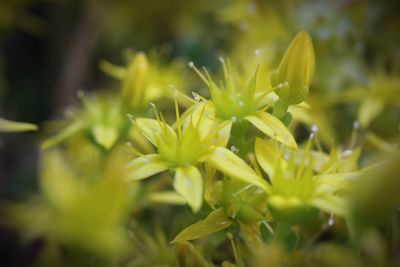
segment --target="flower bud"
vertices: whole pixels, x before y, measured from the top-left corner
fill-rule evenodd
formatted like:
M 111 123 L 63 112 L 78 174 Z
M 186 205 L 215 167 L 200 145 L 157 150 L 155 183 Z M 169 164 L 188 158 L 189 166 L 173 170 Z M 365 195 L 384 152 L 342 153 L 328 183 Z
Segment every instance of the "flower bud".
M 315 66 L 315 59 L 313 47 L 311 39 L 308 33 L 304 31 L 300 31 L 295 37 L 289 46 L 284 55 L 277 70 L 274 71 L 271 76 L 271 82 L 274 87 L 277 87 L 276 92 L 282 100 L 288 105 L 293 105 L 301 103 L 306 98 L 314 74 Z
M 149 73 L 149 64 L 147 58 L 145 54 L 140 52 L 141 53 L 136 54 L 129 64 L 127 70 L 123 83 L 122 92 L 124 100 L 127 104 L 133 107 L 137 107 L 140 106 L 145 95 L 145 91 L 148 83 Z

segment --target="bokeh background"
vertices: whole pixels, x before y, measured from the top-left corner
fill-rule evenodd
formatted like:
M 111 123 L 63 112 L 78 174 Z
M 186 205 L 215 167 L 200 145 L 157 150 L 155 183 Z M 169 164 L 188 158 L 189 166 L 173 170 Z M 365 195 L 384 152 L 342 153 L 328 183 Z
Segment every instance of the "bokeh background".
M 231 56 L 245 60 L 258 49 L 262 49 L 261 57 L 272 64 L 276 63 L 294 34 L 300 30 L 307 30 L 313 38 L 317 61 L 317 72 L 309 102 L 319 107 L 319 122 L 329 121 L 330 125 L 322 125 L 326 138 L 344 142 L 351 131 L 353 121 L 359 118 L 360 101 L 356 102 L 348 92 L 357 87 L 373 88 L 374 82 L 393 83 L 398 89 L 400 60 L 400 2 L 387 0 L 284 1 L 206 0 L 201 1 L 173 0 L 164 1 L 154 0 L 139 1 L 133 0 L 1 0 L 0 5 L 0 116 L 13 120 L 31 122 L 42 128 L 51 120 L 61 118 L 68 107 L 78 104 L 77 92 L 111 88 L 116 86 L 115 82 L 100 71 L 99 64 L 103 58 L 124 66 L 124 56 L 131 51 L 160 51 L 166 61 L 178 58 L 184 62 L 194 61 L 199 66 L 205 65 L 212 70 L 217 69 L 219 56 Z M 38 145 L 47 133 L 0 134 L 0 200 L 22 200 L 37 191 Z M 41 242 L 21 247 L 15 232 L 4 229 L 0 230 L 0 266 L 26 266 L 37 254 Z M 384 102 L 384 109 L 367 122 L 373 131 L 388 140 L 398 135 L 398 128 L 387 122 L 399 122 L 400 91 L 394 91 L 389 96 L 393 101 Z

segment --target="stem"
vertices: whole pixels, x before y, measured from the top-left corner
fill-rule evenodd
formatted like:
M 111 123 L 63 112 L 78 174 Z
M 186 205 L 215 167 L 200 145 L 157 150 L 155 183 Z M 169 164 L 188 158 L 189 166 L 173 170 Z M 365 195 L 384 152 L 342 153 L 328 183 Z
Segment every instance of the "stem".
M 238 154 L 242 159 L 246 160 L 248 154 L 250 150 L 250 142 L 246 139 L 246 135 L 248 128 L 249 124 L 247 121 L 243 120 L 239 120 L 239 121 L 235 123 L 232 125 L 231 136 L 229 144 L 240 150 L 239 151 Z

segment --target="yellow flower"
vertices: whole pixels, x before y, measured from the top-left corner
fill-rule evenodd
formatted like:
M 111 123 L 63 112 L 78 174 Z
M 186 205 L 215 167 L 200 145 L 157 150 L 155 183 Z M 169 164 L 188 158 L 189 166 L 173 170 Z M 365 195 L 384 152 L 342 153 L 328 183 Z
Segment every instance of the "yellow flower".
M 330 157 L 318 152 L 311 151 L 311 143 L 314 133 L 312 133 L 309 141 L 304 149 L 296 152 L 290 152 L 284 156 L 281 153 L 277 144 L 257 138 L 255 145 L 255 154 L 258 161 L 262 168 L 269 176 L 271 183 L 271 189 L 269 193 L 268 206 L 272 214 L 277 220 L 292 224 L 309 222 L 317 215 L 319 209 L 328 212 L 343 216 L 347 215 L 347 205 L 344 199 L 340 197 L 339 191 L 346 187 L 350 180 L 360 174 L 357 171 L 349 170 L 348 163 L 353 161 L 353 157 L 348 157 L 347 152 L 340 158 L 338 158 L 334 149 Z
M 232 152 L 224 147 L 227 143 L 231 126 L 229 123 L 221 124 L 215 124 L 202 123 L 203 120 L 207 120 L 204 107 L 201 114 L 191 115 L 184 120 L 179 116 L 177 100 L 175 103 L 177 120 L 175 129 L 166 123 L 161 114 L 155 108 L 156 119 L 139 118 L 133 121 L 134 123 L 142 133 L 158 150 L 157 154 L 142 155 L 131 162 L 128 166 L 130 173 L 129 180 L 138 180 L 146 178 L 166 170 L 173 170 L 175 174 L 173 185 L 175 190 L 182 196 L 195 212 L 199 210 L 201 206 L 203 198 L 203 184 L 202 175 L 199 168 L 203 162 L 234 178 L 262 187 L 266 187 L 267 183 L 261 178 L 241 159 Z
M 193 110 L 189 110 L 188 112 L 205 108 L 206 112 L 220 121 L 232 125 L 241 123 L 245 121 L 249 122 L 266 135 L 292 148 L 297 148 L 297 144 L 289 130 L 286 127 L 279 119 L 265 111 L 273 102 L 270 94 L 273 89 L 257 92 L 256 88 L 257 68 L 246 87 L 241 87 L 237 86 L 234 75 L 232 73 L 230 63 L 226 64 L 225 60 L 221 59 L 224 71 L 225 84 L 218 87 L 212 80 L 207 71 L 206 72 L 207 78 L 196 68 L 192 62 L 188 64 L 190 65 L 207 85 L 210 92 L 211 100 L 207 100 L 202 97 L 195 95 L 200 102 L 193 107 Z

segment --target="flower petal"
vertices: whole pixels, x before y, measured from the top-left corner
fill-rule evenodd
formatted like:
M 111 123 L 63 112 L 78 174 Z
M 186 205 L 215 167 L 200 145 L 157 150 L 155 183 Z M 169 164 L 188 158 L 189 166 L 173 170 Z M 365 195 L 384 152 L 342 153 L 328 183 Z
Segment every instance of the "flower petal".
M 278 119 L 272 115 L 268 113 L 259 111 L 256 111 L 249 115 L 244 118 L 247 120 L 260 130 L 265 134 L 278 141 L 292 148 L 298 148 L 294 138 L 290 132 L 282 122 Z
M 156 154 L 150 154 L 145 156 L 139 157 L 130 162 L 127 166 L 128 172 L 127 176 L 127 180 L 139 180 L 144 179 L 168 169 L 170 167 L 163 160 L 160 155 Z
M 258 162 L 263 169 L 268 175 L 271 179 L 273 176 L 274 170 L 278 161 L 282 164 L 286 166 L 286 162 L 282 160 L 282 158 L 280 154 L 277 150 L 277 143 L 272 140 L 263 140 L 259 138 L 256 138 L 255 145 L 255 152 L 256 158 Z
M 223 208 L 219 208 L 211 212 L 205 219 L 198 222 L 186 228 L 176 236 L 174 240 L 170 243 L 176 243 L 184 241 L 197 239 L 203 236 L 216 232 L 220 231 L 228 227 L 233 223 L 231 219 L 226 215 Z
M 141 132 L 153 145 L 157 146 L 157 140 L 158 136 L 162 134 L 164 130 L 167 130 L 171 135 L 176 136 L 176 134 L 172 128 L 168 124 L 158 121 L 154 119 L 140 118 L 139 118 L 134 121 Z M 161 127 L 165 127 L 166 128 L 161 128 Z
M 205 161 L 210 165 L 225 174 L 231 177 L 242 181 L 251 184 L 258 186 L 267 192 L 270 192 L 270 186 L 266 181 L 256 174 L 256 172 L 239 157 L 229 150 L 225 148 L 221 147 L 217 147 L 205 156 Z
M 175 177 L 173 185 L 175 190 L 187 201 L 188 205 L 192 208 L 193 212 L 197 212 L 201 207 L 203 199 L 203 183 L 202 176 L 200 172 L 196 167 L 192 166 L 182 167 L 176 169 Z

